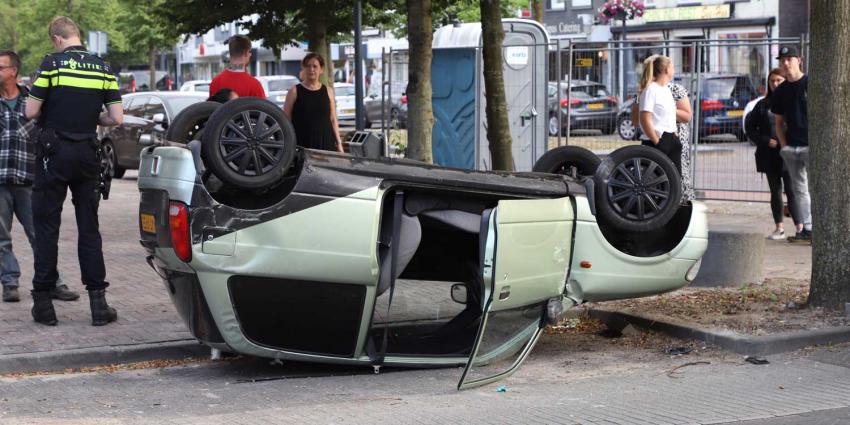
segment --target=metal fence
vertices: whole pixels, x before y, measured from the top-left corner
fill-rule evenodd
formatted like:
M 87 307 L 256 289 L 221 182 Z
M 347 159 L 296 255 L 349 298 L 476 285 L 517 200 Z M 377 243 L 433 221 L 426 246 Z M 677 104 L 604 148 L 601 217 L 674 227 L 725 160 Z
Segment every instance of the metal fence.
M 611 41 L 599 43 L 555 40 L 548 45 L 549 58 L 535 65 L 548 67 L 547 111 L 536 111 L 547 123 L 549 148 L 564 145 L 579 145 L 603 155 L 623 146 L 639 143 L 639 129 L 631 119 L 631 106 L 637 93 L 643 59 L 653 54 L 664 54 L 673 60 L 676 76 L 675 81 L 688 91 L 693 115 L 690 124 L 691 179 L 698 198 L 752 201 L 768 201 L 769 195 L 766 181 L 755 169 L 754 153 L 755 147 L 744 135 L 744 117 L 748 104 L 764 95 L 768 71 L 778 65 L 776 58 L 780 45 L 794 44 L 800 47 L 805 63 L 809 44 L 806 38 L 730 38 L 724 39 L 647 40 Z M 406 88 L 408 59 L 407 51 L 389 51 L 384 53 L 383 70 L 383 103 L 390 105 L 397 102 Z M 506 88 L 529 83 L 505 79 Z M 391 142 L 399 137 L 385 128 L 386 136 Z

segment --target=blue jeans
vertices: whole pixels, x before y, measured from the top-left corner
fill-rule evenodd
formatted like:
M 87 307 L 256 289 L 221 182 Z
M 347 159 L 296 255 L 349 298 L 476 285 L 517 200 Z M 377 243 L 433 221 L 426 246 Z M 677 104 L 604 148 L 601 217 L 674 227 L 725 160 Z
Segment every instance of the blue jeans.
M 4 287 L 17 287 L 19 278 L 21 274 L 19 265 L 12 249 L 11 231 L 13 223 L 13 216 L 17 217 L 22 226 L 31 246 L 34 246 L 34 232 L 31 203 L 31 187 L 22 185 L 0 185 L 0 281 Z

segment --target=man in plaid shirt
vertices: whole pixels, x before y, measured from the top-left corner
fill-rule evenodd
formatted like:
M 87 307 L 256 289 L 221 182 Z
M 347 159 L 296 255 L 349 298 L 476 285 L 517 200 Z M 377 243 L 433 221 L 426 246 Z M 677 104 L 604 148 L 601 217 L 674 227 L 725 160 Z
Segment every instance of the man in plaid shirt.
M 34 139 L 35 122 L 26 119 L 24 112 L 28 92 L 26 88 L 17 84 L 18 71 L 21 64 L 19 57 L 14 51 L 0 51 L 0 281 L 3 287 L 2 298 L 4 302 L 19 302 L 18 282 L 20 275 L 20 268 L 12 249 L 11 231 L 13 215 L 17 217 L 23 228 L 32 247 L 34 244 L 34 232 L 31 200 L 34 160 L 33 146 L 29 141 Z M 52 295 L 54 299 L 73 300 L 80 298 L 78 294 L 69 290 L 65 284 L 58 284 Z

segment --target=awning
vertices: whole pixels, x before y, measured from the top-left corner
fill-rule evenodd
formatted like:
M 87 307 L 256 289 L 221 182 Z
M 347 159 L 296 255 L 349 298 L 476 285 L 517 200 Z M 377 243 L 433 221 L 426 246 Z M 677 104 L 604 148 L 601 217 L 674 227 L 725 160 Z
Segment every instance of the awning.
M 658 31 L 664 31 L 685 28 L 709 28 L 749 26 L 762 26 L 766 27 L 775 25 L 776 21 L 776 17 L 770 17 L 766 18 L 736 19 L 690 20 L 692 21 L 674 21 L 656 22 L 638 25 L 627 25 L 627 33 Z M 623 29 L 621 25 L 616 27 L 610 27 L 610 31 L 615 34 L 622 33 Z

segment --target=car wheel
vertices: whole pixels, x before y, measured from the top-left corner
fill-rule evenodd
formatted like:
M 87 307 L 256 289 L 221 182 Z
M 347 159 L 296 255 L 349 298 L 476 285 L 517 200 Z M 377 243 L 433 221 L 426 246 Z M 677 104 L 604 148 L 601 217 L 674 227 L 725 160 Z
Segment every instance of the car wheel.
M 674 216 L 679 207 L 682 194 L 681 178 L 673 163 L 660 150 L 640 145 L 632 145 L 615 150 L 600 164 L 594 176 L 595 188 L 595 202 L 598 218 L 605 223 L 623 231 L 638 232 L 647 232 L 661 229 Z
M 549 118 L 548 123 L 548 135 L 551 137 L 557 137 L 560 132 L 560 124 L 557 115 L 552 114 Z
M 618 126 L 618 132 L 620 137 L 625 140 L 634 140 L 636 133 L 636 128 L 630 117 L 624 117 L 620 119 Z
M 393 108 L 390 113 L 389 124 L 389 128 L 394 129 L 400 129 L 401 127 L 399 116 L 399 112 L 398 109 Z
M 562 146 L 550 150 L 534 163 L 533 172 L 568 175 L 577 178 L 584 176 L 593 176 L 597 169 L 601 161 L 599 157 L 588 149 L 576 146 Z
M 264 99 L 245 97 L 232 100 L 220 106 L 207 121 L 202 139 L 202 151 L 208 167 L 220 180 L 238 189 L 259 189 L 271 186 L 278 182 L 286 173 L 293 161 L 296 148 L 295 131 L 290 121 L 276 105 Z
M 102 161 L 105 162 L 106 168 L 112 177 L 118 179 L 122 178 L 126 170 L 117 164 L 117 158 L 114 147 L 111 141 L 105 140 L 102 144 Z
M 193 104 L 187 107 L 177 115 L 169 126 L 164 136 L 166 140 L 177 143 L 185 144 L 193 140 L 200 139 L 200 134 L 209 118 L 222 103 L 206 101 Z

